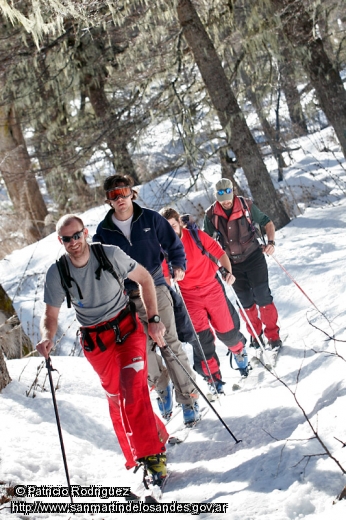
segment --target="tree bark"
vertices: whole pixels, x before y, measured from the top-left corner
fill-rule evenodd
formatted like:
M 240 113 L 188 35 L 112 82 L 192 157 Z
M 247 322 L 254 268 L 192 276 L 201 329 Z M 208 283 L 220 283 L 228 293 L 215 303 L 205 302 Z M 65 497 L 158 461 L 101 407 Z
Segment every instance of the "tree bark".
M 282 87 L 285 97 L 290 117 L 292 124 L 292 128 L 295 135 L 296 136 L 300 137 L 308 135 L 308 130 L 304 116 L 299 93 L 296 83 L 295 78 L 294 66 L 292 62 L 293 57 L 287 46 L 281 43 L 280 48 L 280 74 Z
M 321 107 L 330 123 L 333 127 L 339 141 L 345 157 L 346 157 L 346 93 L 339 73 L 325 51 L 323 46 L 323 42 L 320 38 L 316 38 L 314 31 L 314 23 L 308 11 L 305 10 L 304 0 L 270 0 L 281 20 L 284 33 L 294 49 L 296 50 L 297 55 L 306 71 L 314 88 Z
M 109 126 L 106 130 L 106 142 L 113 155 L 113 163 L 116 170 L 124 174 L 131 176 L 136 184 L 141 183 L 138 177 L 135 167 L 128 149 L 126 130 L 117 124 L 115 118 L 111 119 L 112 108 L 107 98 L 104 88 L 104 79 L 99 74 L 98 78 L 93 78 L 85 75 L 84 80 L 87 87 L 87 92 L 94 111 L 96 115 L 103 124 Z
M 82 171 L 90 151 L 84 152 L 82 156 L 77 152 L 78 141 L 75 137 L 76 131 L 74 124 L 69 117 L 69 112 L 66 108 L 67 101 L 61 99 L 60 93 L 55 91 L 51 82 L 49 60 L 45 52 L 41 52 L 37 58 L 37 71 L 36 68 L 37 93 L 39 100 L 46 108 L 44 112 L 44 117 L 35 117 L 31 125 L 36 129 L 32 141 L 46 184 L 47 190 L 62 212 L 75 212 L 79 209 L 84 210 L 93 205 L 94 195 L 91 190 Z M 79 134 L 84 133 L 80 129 Z
M 8 385 L 11 381 L 11 380 L 6 364 L 3 352 L 0 343 L 0 391 Z
M 257 89 L 252 87 L 250 79 L 245 70 L 241 70 L 241 76 L 247 89 L 247 95 L 256 112 L 262 127 L 265 136 L 274 156 L 277 161 L 279 171 L 286 167 L 286 165 L 282 153 L 282 148 L 275 129 L 271 126 L 265 115 L 263 110 L 263 106 L 257 94 Z
M 16 116 L 14 107 L 10 107 L 0 106 L 0 170 L 13 206 L 15 210 L 25 221 L 25 237 L 29 243 L 41 239 L 44 226 L 44 221 L 48 212 L 37 182 L 35 175 L 31 168 L 30 159 L 20 124 Z
M 33 351 L 33 346 L 30 339 L 23 330 L 11 300 L 1 285 L 0 286 L 0 344 L 4 353 L 8 359 L 17 359 Z
M 232 161 L 228 156 L 226 152 L 222 149 L 220 149 L 219 153 L 221 168 L 221 172 L 222 178 L 230 179 L 233 185 L 235 194 L 244 196 L 244 193 L 237 182 L 234 176 L 236 172 L 236 170 L 239 166 L 236 161 Z
M 190 0 L 178 0 L 177 5 L 178 18 L 183 30 L 183 34 L 192 52 L 222 127 L 226 133 L 231 147 L 242 167 L 247 179 L 255 203 L 270 216 L 277 228 L 281 228 L 288 223 L 290 219 L 277 195 L 270 177 L 255 141 L 248 127 L 228 80 L 214 46 Z

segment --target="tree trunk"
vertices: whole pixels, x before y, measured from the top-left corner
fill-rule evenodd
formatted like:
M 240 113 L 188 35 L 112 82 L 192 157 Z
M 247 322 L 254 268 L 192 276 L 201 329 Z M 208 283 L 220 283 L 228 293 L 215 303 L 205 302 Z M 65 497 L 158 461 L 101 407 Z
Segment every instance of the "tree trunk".
M 205 29 L 193 5 L 190 0 L 178 0 L 177 6 L 178 18 L 182 27 L 184 36 L 192 52 L 220 121 L 222 127 L 226 133 L 231 147 L 240 163 L 247 178 L 252 195 L 256 204 L 271 217 L 277 228 L 281 228 L 289 222 L 289 218 L 282 204 L 277 195 L 269 174 L 235 97 L 214 46 Z
M 49 59 L 46 53 L 40 53 L 37 58 L 36 80 L 38 85 L 38 94 L 40 101 L 46 108 L 43 119 L 39 117 L 35 118 L 33 122 L 35 132 L 31 142 L 34 146 L 37 159 L 46 183 L 47 191 L 63 212 L 75 212 L 79 210 L 84 211 L 94 203 L 94 195 L 81 171 L 87 161 L 86 156 L 90 153 L 90 149 L 81 155 L 77 150 L 79 135 L 76 141 L 74 125 L 69 116 L 69 111 L 65 109 L 68 102 L 61 99 L 61 92 L 55 90 L 49 74 L 50 68 Z
M 233 185 L 235 194 L 238 195 L 244 195 L 244 193 L 237 182 L 234 176 L 236 172 L 238 166 L 236 161 L 232 161 L 228 156 L 226 152 L 222 149 L 220 149 L 219 154 L 220 158 L 221 170 L 221 174 L 223 178 L 230 179 Z
M 302 109 L 300 97 L 295 78 L 294 66 L 292 62 L 293 57 L 287 46 L 281 43 L 280 48 L 280 74 L 282 87 L 285 97 L 290 117 L 292 124 L 292 128 L 295 136 L 300 137 L 308 135 L 308 130 Z
M 0 343 L 0 391 L 8 385 L 11 381 L 11 380 L 6 364 L 3 352 Z
M 16 359 L 28 354 L 28 353 L 33 351 L 32 343 L 30 339 L 23 330 L 11 300 L 1 285 L 0 286 L 0 344 L 4 353 L 8 359 Z
M 48 212 L 41 193 L 34 173 L 31 168 L 30 159 L 20 125 L 13 107 L 7 108 L 1 105 L 0 110 L 0 170 L 10 198 L 16 212 L 26 221 L 25 232 L 25 237 L 29 242 L 33 242 L 41 238 L 45 218 Z
M 281 133 L 279 131 L 277 136 L 276 130 L 272 127 L 265 116 L 262 103 L 257 94 L 256 89 L 253 89 L 251 83 L 250 79 L 247 74 L 243 69 L 241 72 L 241 76 L 247 89 L 246 93 L 257 114 L 263 130 L 265 136 L 274 156 L 277 160 L 279 172 L 283 170 L 286 166 L 282 153 L 281 149 L 281 145 L 278 137 Z
M 139 179 L 133 162 L 130 154 L 128 150 L 126 130 L 120 127 L 116 121 L 110 117 L 112 113 L 112 108 L 107 98 L 104 88 L 104 81 L 102 77 L 94 78 L 85 75 L 84 80 L 86 85 L 89 98 L 96 116 L 99 118 L 103 125 L 108 125 L 109 129 L 106 128 L 106 142 L 113 155 L 113 161 L 115 169 L 119 172 L 131 176 L 136 184 L 141 184 Z
M 284 33 L 294 49 L 297 51 L 297 55 L 306 71 L 314 88 L 321 107 L 330 123 L 334 129 L 343 151 L 344 156 L 346 157 L 346 94 L 340 74 L 335 68 L 324 49 L 322 40 L 315 37 L 314 28 L 314 23 L 308 11 L 305 10 L 304 0 L 271 0 L 273 6 L 280 17 Z

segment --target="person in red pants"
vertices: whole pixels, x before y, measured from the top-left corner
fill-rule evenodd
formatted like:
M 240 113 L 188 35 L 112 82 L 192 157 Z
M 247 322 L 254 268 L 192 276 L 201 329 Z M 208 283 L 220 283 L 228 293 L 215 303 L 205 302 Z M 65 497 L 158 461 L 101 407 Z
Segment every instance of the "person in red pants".
M 234 195 L 232 182 L 228 179 L 223 178 L 215 184 L 216 202 L 206 210 L 204 221 L 204 229 L 206 233 L 218 241 L 230 259 L 233 273 L 236 279 L 233 287 L 247 316 L 240 310 L 251 338 L 251 344 L 255 349 L 259 347 L 257 335 L 261 342 L 264 334 L 272 348 L 280 348 L 282 343 L 279 335 L 278 314 L 269 286 L 268 271 L 265 255 L 273 255 L 275 247 L 275 227 L 273 222 L 249 199 Z M 264 228 L 267 236 L 267 243 L 264 247 L 257 241 L 255 223 Z
M 111 272 L 101 265 L 94 248 L 87 243 L 88 232 L 80 218 L 74 215 L 66 215 L 59 220 L 57 227 L 58 239 L 65 248 L 65 262 L 66 268 L 63 272 L 60 260 L 52 265 L 47 271 L 44 290 L 45 309 L 41 322 L 41 340 L 36 347 L 37 351 L 47 359 L 54 345 L 53 340 L 57 331 L 59 310 L 65 298 L 73 305 L 80 326 L 80 337 L 85 356 L 96 372 L 106 393 L 109 405 L 110 415 L 117 438 L 124 455 L 127 469 L 140 465 L 144 466 L 145 472 L 150 474 L 154 484 L 162 485 L 167 474 L 166 465 L 165 445 L 168 439 L 168 434 L 162 421 L 154 414 L 150 400 L 147 379 L 146 335 L 135 311 L 124 292 L 124 279 L 129 278 L 138 283 L 148 319 L 148 332 L 159 347 L 164 347 L 165 326 L 160 322 L 151 322 L 152 316 L 158 315 L 155 287 L 151 275 L 144 268 L 118 248 L 114 246 L 102 246 L 107 260 L 113 268 Z
M 228 257 L 219 245 L 203 231 L 198 230 L 198 239 L 204 251 L 200 248 L 190 232 L 182 224 L 179 213 L 172 208 L 164 208 L 160 212 L 163 217 L 167 219 L 183 243 L 187 261 L 187 267 L 184 279 L 178 282 L 181 293 L 205 356 L 206 362 L 197 344 L 193 344 L 194 368 L 208 382 L 210 393 L 223 393 L 223 384 L 219 359 L 216 352 L 214 330 L 217 337 L 226 345 L 233 355 L 237 366 L 242 376 L 247 377 L 249 369 L 248 359 L 245 347 L 246 340 L 239 330 L 240 326 L 239 317 L 231 302 L 227 298 L 223 284 L 217 273 L 219 267 L 216 262 L 220 263 L 228 272 L 225 278 L 226 283 L 230 284 L 234 282 L 231 265 Z M 211 260 L 205 252 L 210 253 L 216 261 Z

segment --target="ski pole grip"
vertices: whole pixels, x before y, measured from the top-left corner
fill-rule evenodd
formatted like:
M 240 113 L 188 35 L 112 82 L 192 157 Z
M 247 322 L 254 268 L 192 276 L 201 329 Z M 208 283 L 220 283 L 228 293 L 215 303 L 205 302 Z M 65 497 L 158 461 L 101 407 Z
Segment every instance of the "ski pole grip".
M 222 265 L 219 269 L 219 270 L 221 274 L 223 279 L 225 280 L 227 276 L 228 273 L 229 275 L 229 271 L 223 266 Z

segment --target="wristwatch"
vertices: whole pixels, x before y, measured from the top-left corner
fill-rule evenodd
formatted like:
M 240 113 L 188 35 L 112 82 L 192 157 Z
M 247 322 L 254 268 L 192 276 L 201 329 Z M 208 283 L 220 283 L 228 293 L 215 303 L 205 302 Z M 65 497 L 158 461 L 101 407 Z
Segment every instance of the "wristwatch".
M 149 320 L 148 318 L 148 323 L 158 323 L 162 320 L 161 319 L 159 315 L 153 315 Z
M 276 246 L 275 245 L 275 241 L 271 240 L 268 240 L 268 245 Z

